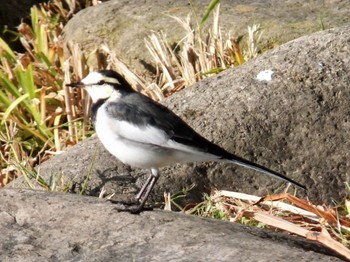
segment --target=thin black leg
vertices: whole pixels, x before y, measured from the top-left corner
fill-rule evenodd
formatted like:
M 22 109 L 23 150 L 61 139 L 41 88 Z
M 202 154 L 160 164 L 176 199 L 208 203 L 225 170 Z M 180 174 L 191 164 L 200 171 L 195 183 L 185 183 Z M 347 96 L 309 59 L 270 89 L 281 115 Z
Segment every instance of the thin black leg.
M 132 202 L 131 201 L 127 202 L 117 201 L 110 201 L 114 203 L 123 205 L 123 208 L 115 208 L 119 211 L 125 212 L 129 212 L 133 214 L 138 214 L 142 211 L 144 210 L 144 206 L 151 192 L 159 177 L 159 173 L 158 169 L 156 169 L 152 168 L 150 176 L 149 176 L 139 192 L 136 197 L 136 201 Z

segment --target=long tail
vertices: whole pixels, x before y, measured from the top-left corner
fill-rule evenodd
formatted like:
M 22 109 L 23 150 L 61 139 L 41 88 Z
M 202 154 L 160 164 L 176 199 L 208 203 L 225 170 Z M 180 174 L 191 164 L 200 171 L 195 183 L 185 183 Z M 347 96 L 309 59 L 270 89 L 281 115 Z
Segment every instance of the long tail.
M 284 180 L 297 186 L 305 190 L 307 190 L 307 188 L 303 185 L 281 174 L 267 168 L 263 166 L 259 165 L 255 163 L 236 156 L 230 154 L 230 157 L 224 159 L 228 160 L 228 161 L 247 168 L 266 174 L 279 179 Z
M 283 175 L 276 172 L 265 167 L 250 161 L 237 156 L 229 152 L 217 145 L 209 141 L 195 132 L 194 130 L 185 123 L 181 121 L 181 127 L 187 136 L 173 136 L 172 138 L 175 142 L 186 145 L 190 147 L 194 148 L 199 151 L 210 154 L 214 157 L 209 160 L 217 161 L 219 160 L 223 161 L 227 161 L 259 172 L 264 173 L 273 177 L 284 180 L 297 186 L 305 190 L 307 190 L 305 186 Z

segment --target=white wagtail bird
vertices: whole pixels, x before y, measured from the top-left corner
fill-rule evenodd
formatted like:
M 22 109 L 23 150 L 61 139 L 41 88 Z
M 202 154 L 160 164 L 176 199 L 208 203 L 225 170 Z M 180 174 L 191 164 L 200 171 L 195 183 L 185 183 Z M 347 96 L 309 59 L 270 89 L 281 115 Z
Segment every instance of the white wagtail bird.
M 122 162 L 131 166 L 148 169 L 152 172 L 136 197 L 136 205 L 125 210 L 135 213 L 141 212 L 147 199 L 159 176 L 159 167 L 181 163 L 205 161 L 223 161 L 233 163 L 289 182 L 301 188 L 306 189 L 303 185 L 283 175 L 257 164 L 230 153 L 217 145 L 212 143 L 197 133 L 179 117 L 166 107 L 135 91 L 122 76 L 112 70 L 104 70 L 93 72 L 79 82 L 67 85 L 73 87 L 82 87 L 88 92 L 92 100 L 91 116 L 97 135 L 105 148 Z

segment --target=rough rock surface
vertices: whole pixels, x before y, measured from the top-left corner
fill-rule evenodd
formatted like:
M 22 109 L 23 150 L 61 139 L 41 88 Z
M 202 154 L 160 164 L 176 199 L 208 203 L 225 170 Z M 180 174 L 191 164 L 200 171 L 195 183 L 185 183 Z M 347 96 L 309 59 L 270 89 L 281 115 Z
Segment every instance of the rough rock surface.
M 116 212 L 112 204 L 100 199 L 69 194 L 57 194 L 44 192 L 25 190 L 1 189 L 0 194 L 1 203 L 0 210 L 0 261 L 4 262 L 23 261 L 29 262 L 46 261 L 204 261 L 340 261 L 332 252 L 315 243 L 296 237 L 230 223 L 171 212 L 157 211 L 147 212 L 137 215 Z
M 350 136 L 350 90 L 348 85 L 350 81 L 350 26 L 312 34 L 287 43 L 241 66 L 205 80 L 170 97 L 164 103 L 181 116 L 198 132 L 231 152 L 286 174 L 308 187 L 307 196 L 313 201 L 321 203 L 341 199 L 347 194 L 345 182 L 350 181 L 350 164 L 349 160 Z M 108 193 L 135 194 L 145 180 L 145 170 L 133 169 L 120 163 L 102 149 L 96 138 L 92 138 L 42 164 L 39 168 L 39 173 L 44 176 L 64 174 L 66 181 L 74 180 L 74 190 L 80 192 L 83 181 L 92 167 L 91 178 L 85 194 L 96 196 L 104 185 Z M 262 195 L 283 189 L 280 181 L 231 164 L 199 163 L 163 168 L 159 182 L 154 191 L 153 200 L 162 201 L 163 191 L 174 193 L 195 184 L 186 201 L 200 200 L 202 193 L 214 188 L 230 190 Z M 273 70 L 272 81 L 257 81 L 257 74 L 264 70 Z M 18 187 L 22 180 L 17 180 L 11 186 Z M 305 196 L 305 192 L 298 191 L 299 195 Z
M 143 40 L 153 32 L 165 31 L 170 43 L 176 43 L 187 34 L 181 26 L 168 15 L 184 18 L 192 12 L 188 0 L 169 0 L 165 1 L 149 0 L 140 1 L 120 0 L 113 0 L 103 4 L 85 9 L 75 15 L 65 27 L 65 40 L 77 43 L 88 53 L 98 47 L 103 43 L 107 44 L 127 65 L 141 73 L 146 72 L 151 69 L 150 64 L 151 60 Z M 220 24 L 224 32 L 229 33 L 234 37 L 247 33 L 247 27 L 256 24 L 261 24 L 264 29 L 262 40 L 262 46 L 269 47 L 284 43 L 301 36 L 320 30 L 323 24 L 326 29 L 350 23 L 350 1 L 330 0 L 314 0 L 299 1 L 291 0 L 280 1 L 272 0 L 244 0 L 238 1 L 228 0 L 221 1 L 220 16 Z M 197 16 L 201 17 L 210 2 L 193 0 L 193 7 Z M 210 19 L 206 25 L 211 25 Z

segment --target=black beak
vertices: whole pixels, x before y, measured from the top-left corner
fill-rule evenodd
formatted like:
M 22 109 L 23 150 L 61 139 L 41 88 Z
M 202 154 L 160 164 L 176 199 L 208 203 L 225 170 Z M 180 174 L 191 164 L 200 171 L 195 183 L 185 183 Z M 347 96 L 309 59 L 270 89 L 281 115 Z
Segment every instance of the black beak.
M 85 86 L 82 82 L 78 82 L 76 83 L 72 83 L 66 84 L 66 86 L 74 88 L 83 88 Z

